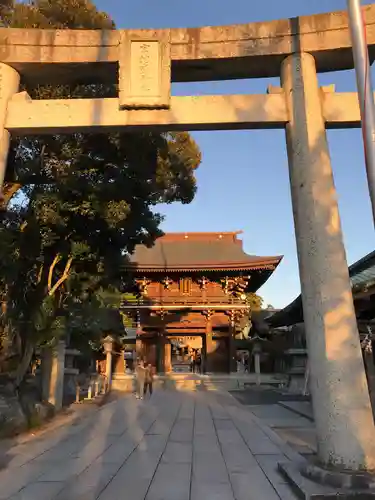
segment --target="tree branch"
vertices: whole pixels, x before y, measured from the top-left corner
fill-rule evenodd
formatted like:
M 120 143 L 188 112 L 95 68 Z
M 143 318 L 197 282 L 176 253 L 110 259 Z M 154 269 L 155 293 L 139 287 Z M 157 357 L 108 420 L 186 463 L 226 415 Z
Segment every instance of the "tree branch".
M 52 296 L 63 282 L 69 277 L 69 273 L 73 259 L 71 256 L 68 260 L 66 265 L 62 276 L 49 291 L 49 296 Z
M 44 264 L 41 264 L 38 274 L 37 281 L 38 285 L 41 282 L 42 278 L 43 271 L 44 267 Z
M 50 266 L 48 276 L 48 291 L 50 292 L 52 288 L 52 282 L 53 272 L 55 267 L 60 260 L 61 258 L 59 254 L 56 254 L 56 255 L 51 265 Z

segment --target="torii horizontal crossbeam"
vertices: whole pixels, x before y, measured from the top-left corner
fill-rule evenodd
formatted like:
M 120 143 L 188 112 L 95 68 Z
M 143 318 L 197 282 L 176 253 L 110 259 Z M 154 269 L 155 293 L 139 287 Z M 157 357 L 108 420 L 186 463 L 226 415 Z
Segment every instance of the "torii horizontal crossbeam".
M 351 41 L 347 13 L 341 11 L 272 21 L 224 26 L 207 26 L 199 28 L 178 28 L 159 30 L 61 30 L 0 28 L 0 61 L 13 67 L 22 75 L 23 81 L 29 84 L 54 83 L 117 83 L 120 40 L 123 33 L 138 37 L 147 36 L 169 37 L 172 66 L 172 81 L 206 81 L 242 78 L 277 77 L 280 71 L 280 65 L 284 58 L 297 51 L 308 52 L 315 57 L 318 73 L 353 68 Z M 375 56 L 375 5 L 365 5 L 363 12 L 367 28 L 367 40 L 371 62 Z
M 256 129 L 284 128 L 287 121 L 285 98 L 283 92 L 278 94 L 194 96 L 172 97 L 170 109 L 160 110 L 120 110 L 118 99 L 30 100 L 26 94 L 18 94 L 9 102 L 5 127 L 12 133 L 29 135 L 50 133 L 91 132 L 107 129 L 117 130 L 124 127 L 130 130 L 144 128 L 162 131 L 193 130 Z M 327 128 L 353 128 L 360 127 L 360 115 L 357 96 L 355 93 L 334 93 L 322 91 L 322 106 Z

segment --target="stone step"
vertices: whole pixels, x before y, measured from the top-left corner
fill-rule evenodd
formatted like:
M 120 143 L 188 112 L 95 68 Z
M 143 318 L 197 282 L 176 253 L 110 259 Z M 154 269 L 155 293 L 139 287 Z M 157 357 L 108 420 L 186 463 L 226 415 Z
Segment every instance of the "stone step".
M 162 379 L 154 379 L 154 388 L 158 389 L 188 391 L 204 390 L 215 391 L 232 391 L 245 390 L 245 385 L 235 380 L 231 381 L 203 380 L 194 380 Z M 135 390 L 135 381 L 131 378 L 126 379 L 114 379 L 112 382 L 112 389 L 124 392 L 131 392 Z

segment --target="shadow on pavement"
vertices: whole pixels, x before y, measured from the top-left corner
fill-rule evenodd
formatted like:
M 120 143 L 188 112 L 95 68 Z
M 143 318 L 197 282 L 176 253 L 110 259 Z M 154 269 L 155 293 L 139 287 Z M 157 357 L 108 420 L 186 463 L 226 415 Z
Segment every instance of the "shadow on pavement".
M 239 391 L 230 391 L 234 398 L 235 397 L 237 401 L 244 405 L 271 405 L 276 404 L 283 401 L 309 401 L 312 399 L 308 396 L 304 396 L 300 394 L 287 394 L 277 390 L 273 389 L 267 389 L 262 387 L 260 388 L 255 388 L 247 389 Z

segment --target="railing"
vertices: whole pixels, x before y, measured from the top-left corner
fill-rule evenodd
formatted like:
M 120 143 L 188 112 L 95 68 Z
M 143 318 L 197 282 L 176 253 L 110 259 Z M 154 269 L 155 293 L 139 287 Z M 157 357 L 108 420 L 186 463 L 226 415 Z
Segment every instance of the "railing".
M 145 306 L 149 305 L 150 306 L 177 305 L 186 306 L 197 304 L 218 305 L 216 304 L 225 305 L 229 305 L 233 304 L 238 305 L 246 305 L 246 301 L 233 296 L 210 296 L 178 295 L 174 296 L 155 297 L 146 297 L 138 299 L 121 301 L 121 307 L 126 308 L 126 306 Z

